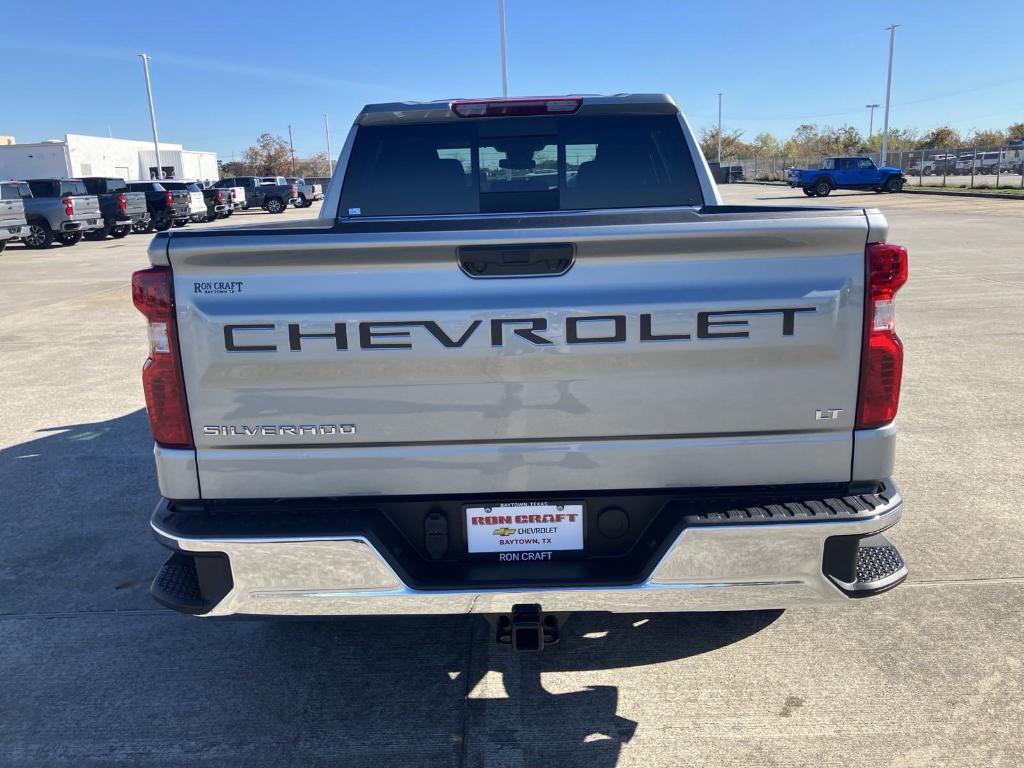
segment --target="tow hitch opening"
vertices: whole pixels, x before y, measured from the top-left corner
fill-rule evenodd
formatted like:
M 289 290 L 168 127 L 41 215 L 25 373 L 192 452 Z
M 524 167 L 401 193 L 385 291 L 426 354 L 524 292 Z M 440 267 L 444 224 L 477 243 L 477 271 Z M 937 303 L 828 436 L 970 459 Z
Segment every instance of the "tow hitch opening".
M 559 618 L 554 614 L 544 614 L 539 604 L 513 605 L 511 614 L 498 615 L 496 623 L 496 641 L 500 644 L 510 644 L 513 651 L 535 652 L 543 650 L 545 646 L 557 643 L 559 639 Z

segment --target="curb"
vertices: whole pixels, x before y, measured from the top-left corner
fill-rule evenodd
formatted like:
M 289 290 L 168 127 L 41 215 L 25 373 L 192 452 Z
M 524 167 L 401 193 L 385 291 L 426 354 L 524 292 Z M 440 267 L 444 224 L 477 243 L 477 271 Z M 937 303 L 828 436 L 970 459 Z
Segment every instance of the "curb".
M 1024 194 L 1011 194 L 995 192 L 986 192 L 965 190 L 957 191 L 904 186 L 901 192 L 911 194 L 929 195 L 955 197 L 965 197 L 985 199 L 1002 199 L 1024 201 Z M 742 185 L 783 187 L 788 186 L 783 182 L 736 181 L 730 183 Z
M 1024 201 L 1024 194 L 1011 194 L 995 192 L 984 192 L 937 190 L 904 187 L 902 191 L 906 193 L 913 194 L 958 197 L 966 197 L 986 199 L 1002 199 Z

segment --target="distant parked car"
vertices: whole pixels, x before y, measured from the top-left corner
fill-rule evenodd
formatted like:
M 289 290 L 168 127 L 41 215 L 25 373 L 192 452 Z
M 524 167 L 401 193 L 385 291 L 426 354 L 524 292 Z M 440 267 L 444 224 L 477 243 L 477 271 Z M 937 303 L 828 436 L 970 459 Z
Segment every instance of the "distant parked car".
M 792 187 L 801 187 L 806 195 L 825 197 L 834 189 L 872 189 L 878 192 L 900 192 L 906 180 L 900 168 L 891 166 L 878 167 L 872 159 L 867 157 L 854 156 L 852 157 L 835 157 L 823 159 L 820 169 L 800 169 L 792 168 L 787 171 L 787 183 Z
M 84 183 L 76 179 L 51 179 L 26 179 L 32 195 L 22 199 L 30 232 L 22 239 L 28 247 L 38 249 L 49 248 L 55 239 L 67 246 L 76 245 L 86 233 L 102 228 L 104 224 L 98 198 L 89 194 Z
M 1003 160 L 1001 166 L 1001 153 L 996 151 L 965 154 L 960 156 L 956 163 L 956 174 L 961 175 L 995 175 L 998 169 L 1002 172 L 1009 172 L 1014 164 Z
M 112 177 L 83 177 L 82 181 L 89 193 L 98 197 L 104 227 L 85 234 L 86 240 L 104 240 L 108 235 L 118 238 L 126 237 L 135 225 L 147 226 L 150 218 L 144 193 L 130 191 L 124 179 Z
M 248 205 L 260 207 L 271 213 L 283 213 L 289 204 L 294 204 L 298 197 L 298 190 L 295 184 L 289 184 L 284 177 L 270 177 L 242 176 L 222 179 L 213 185 L 220 188 L 239 186 L 244 187 Z
M 184 226 L 191 219 L 191 196 L 189 191 L 181 189 L 171 190 L 164 187 L 163 182 L 153 180 L 149 181 L 133 181 L 128 183 L 129 190 L 135 192 L 144 192 L 151 218 L 149 224 L 145 226 L 138 225 L 133 227 L 133 232 L 146 233 L 153 230 L 162 231 L 170 229 L 172 225 Z
M 315 201 L 322 200 L 324 196 L 323 185 L 312 183 L 307 183 L 302 177 L 289 177 L 285 180 L 290 184 L 296 185 L 298 193 L 298 200 L 295 204 L 295 208 L 301 208 L 310 207 Z
M 5 249 L 8 242 L 28 235 L 29 231 L 22 199 L 31 196 L 31 192 L 26 182 L 12 181 L 0 182 L 0 254 Z
M 908 171 L 909 174 L 918 176 L 943 175 L 953 174 L 955 171 L 957 156 L 953 154 L 939 154 L 932 157 L 925 158 L 923 164 L 920 158 L 914 160 Z

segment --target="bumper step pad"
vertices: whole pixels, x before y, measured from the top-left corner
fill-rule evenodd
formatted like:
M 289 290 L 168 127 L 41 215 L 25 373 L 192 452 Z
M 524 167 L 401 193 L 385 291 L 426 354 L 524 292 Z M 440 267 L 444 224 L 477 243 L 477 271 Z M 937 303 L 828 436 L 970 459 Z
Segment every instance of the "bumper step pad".
M 834 537 L 826 543 L 824 572 L 838 587 L 852 597 L 863 597 L 878 594 L 899 585 L 908 574 L 907 565 L 896 547 L 884 534 L 880 533 L 865 538 L 845 537 Z
M 906 572 L 906 566 L 900 554 L 893 544 L 873 546 L 861 546 L 858 550 L 856 573 L 858 585 L 872 585 L 889 579 L 902 570 Z
M 155 599 L 166 606 L 185 613 L 202 614 L 209 612 L 233 587 L 227 556 L 219 553 L 196 555 L 175 550 L 162 567 L 151 584 L 150 591 Z

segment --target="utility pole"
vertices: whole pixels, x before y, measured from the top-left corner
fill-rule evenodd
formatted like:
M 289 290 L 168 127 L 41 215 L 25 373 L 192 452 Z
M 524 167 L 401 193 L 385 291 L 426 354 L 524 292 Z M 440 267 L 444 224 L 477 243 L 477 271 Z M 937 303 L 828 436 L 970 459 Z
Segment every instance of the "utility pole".
M 717 161 L 720 166 L 721 162 L 722 127 L 722 93 L 718 92 L 718 118 L 717 141 Z
M 881 163 L 884 164 L 887 159 L 888 151 L 889 129 L 890 103 L 893 60 L 895 29 L 901 25 L 893 24 L 886 28 L 890 31 L 888 67 L 883 132 L 881 154 Z
M 500 38 L 501 69 L 502 75 L 502 93 L 503 97 L 508 97 L 508 91 L 507 53 L 506 44 L 506 25 L 505 0 L 499 0 L 499 16 Z
M 870 110 L 869 127 L 869 131 L 867 137 L 868 143 L 870 140 L 873 135 L 873 116 L 874 110 L 880 106 L 879 104 L 867 104 L 866 107 Z
M 157 127 L 148 63 L 150 57 L 145 53 L 136 54 L 141 58 L 143 63 L 152 131 L 156 163 L 156 177 L 158 180 L 163 178 L 158 139 Z
M 329 166 L 329 176 L 333 177 L 333 158 L 331 149 L 329 122 L 327 113 L 324 113 L 324 119 L 325 131 L 326 135 L 327 151 Z
M 288 126 L 289 141 L 291 161 L 290 165 L 291 169 L 291 174 L 294 178 L 295 174 L 295 156 L 293 143 L 292 136 L 292 128 L 290 124 Z

